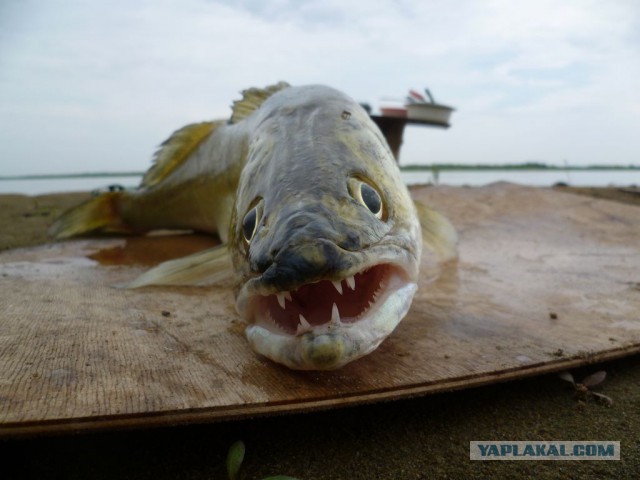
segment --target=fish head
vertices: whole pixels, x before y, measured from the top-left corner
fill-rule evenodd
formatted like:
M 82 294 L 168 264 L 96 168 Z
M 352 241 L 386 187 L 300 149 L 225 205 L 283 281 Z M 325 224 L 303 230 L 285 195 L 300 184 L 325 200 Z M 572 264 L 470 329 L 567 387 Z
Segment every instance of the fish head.
M 417 287 L 418 269 L 422 246 L 419 222 L 407 189 L 399 177 L 399 170 L 383 136 L 364 110 L 353 100 L 328 87 L 287 88 L 267 100 L 256 113 L 249 142 L 247 162 L 241 175 L 229 233 L 229 246 L 239 283 L 236 294 L 236 309 L 249 324 L 245 332 L 251 345 L 260 354 L 294 369 L 318 370 L 335 369 L 374 350 L 394 329 L 407 312 Z

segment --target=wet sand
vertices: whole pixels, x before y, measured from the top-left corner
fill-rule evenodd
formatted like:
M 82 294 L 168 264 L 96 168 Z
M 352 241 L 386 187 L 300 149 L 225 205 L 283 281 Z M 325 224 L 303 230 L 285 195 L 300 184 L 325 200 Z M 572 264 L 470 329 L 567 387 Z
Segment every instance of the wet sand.
M 635 356 L 609 363 L 589 366 L 573 372 L 578 379 L 598 370 L 605 370 L 609 376 L 598 390 L 613 399 L 613 407 L 591 400 L 577 401 L 572 386 L 553 375 L 543 376 L 491 386 L 412 399 L 329 411 L 206 425 L 177 426 L 143 430 L 120 431 L 6 440 L 0 443 L 3 454 L 3 478 L 62 478 L 201 479 L 226 478 L 224 471 L 226 450 L 233 441 L 243 439 L 247 447 L 244 469 L 248 480 L 279 474 L 292 475 L 302 479 L 542 478 L 637 478 L 640 467 L 640 357 Z M 622 458 L 620 462 L 577 461 L 573 462 L 469 462 L 469 444 L 472 440 L 620 440 Z M 13 195 L 0 196 L 0 250 L 45 243 L 47 227 L 60 212 L 89 195 L 73 193 L 30 197 Z M 585 189 L 558 187 L 566 191 L 640 205 L 640 193 L 615 189 Z

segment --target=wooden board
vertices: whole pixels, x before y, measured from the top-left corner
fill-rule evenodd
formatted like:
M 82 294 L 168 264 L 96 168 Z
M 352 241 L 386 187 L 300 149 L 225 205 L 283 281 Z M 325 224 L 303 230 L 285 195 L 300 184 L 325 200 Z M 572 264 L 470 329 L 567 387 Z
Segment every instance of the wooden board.
M 582 364 L 640 352 L 640 208 L 551 190 L 498 184 L 483 188 L 421 188 L 413 194 L 450 216 L 461 236 L 459 263 L 445 267 L 438 281 L 422 284 L 409 315 L 376 352 L 335 372 L 293 372 L 254 355 L 243 336 L 244 324 L 236 317 L 231 292 L 218 288 L 149 288 L 132 291 L 112 287 L 133 278 L 154 262 L 209 245 L 211 240 L 194 236 L 74 241 L 0 253 L 0 435 L 204 421 L 325 408 L 404 397 L 489 383 L 573 367 Z

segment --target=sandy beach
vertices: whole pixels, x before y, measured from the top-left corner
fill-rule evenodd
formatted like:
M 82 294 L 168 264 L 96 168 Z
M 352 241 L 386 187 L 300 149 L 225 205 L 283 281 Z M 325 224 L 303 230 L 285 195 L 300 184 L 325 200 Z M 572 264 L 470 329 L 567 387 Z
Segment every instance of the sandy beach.
M 274 475 L 291 475 L 301 479 L 540 478 L 636 478 L 640 469 L 640 357 L 633 356 L 621 360 L 584 367 L 571 373 L 578 379 L 599 370 L 607 371 L 607 379 L 598 390 L 613 400 L 611 408 L 593 399 L 578 401 L 571 386 L 553 374 L 472 389 L 405 400 L 328 411 L 222 423 L 9 439 L 0 442 L 6 460 L 3 470 L 10 473 L 3 478 L 46 478 L 199 479 L 226 478 L 224 467 L 227 448 L 240 438 L 247 446 L 244 478 L 256 479 Z M 473 440 L 608 440 L 621 442 L 621 461 L 545 462 L 473 462 L 469 460 L 469 442 Z M 0 250 L 40 245 L 48 241 L 47 228 L 59 213 L 88 197 L 89 193 L 62 193 L 33 197 L 18 195 L 0 195 Z M 639 189 L 556 187 L 565 191 L 640 206 Z

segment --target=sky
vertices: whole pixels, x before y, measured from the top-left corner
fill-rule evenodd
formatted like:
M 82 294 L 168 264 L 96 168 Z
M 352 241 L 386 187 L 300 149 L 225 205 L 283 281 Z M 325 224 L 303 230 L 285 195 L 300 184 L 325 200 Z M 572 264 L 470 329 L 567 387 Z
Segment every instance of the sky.
M 429 88 L 438 102 L 456 107 L 449 129 L 407 127 L 401 154 L 401 164 L 457 163 L 474 164 L 541 162 L 557 165 L 640 164 L 640 3 L 636 0 L 375 0 L 239 0 L 1 0 L 0 5 L 0 175 L 147 170 L 156 147 L 176 129 L 187 123 L 229 117 L 231 104 L 245 88 L 268 85 L 283 80 L 295 85 L 326 84 L 376 108 L 403 98 L 409 90 Z

